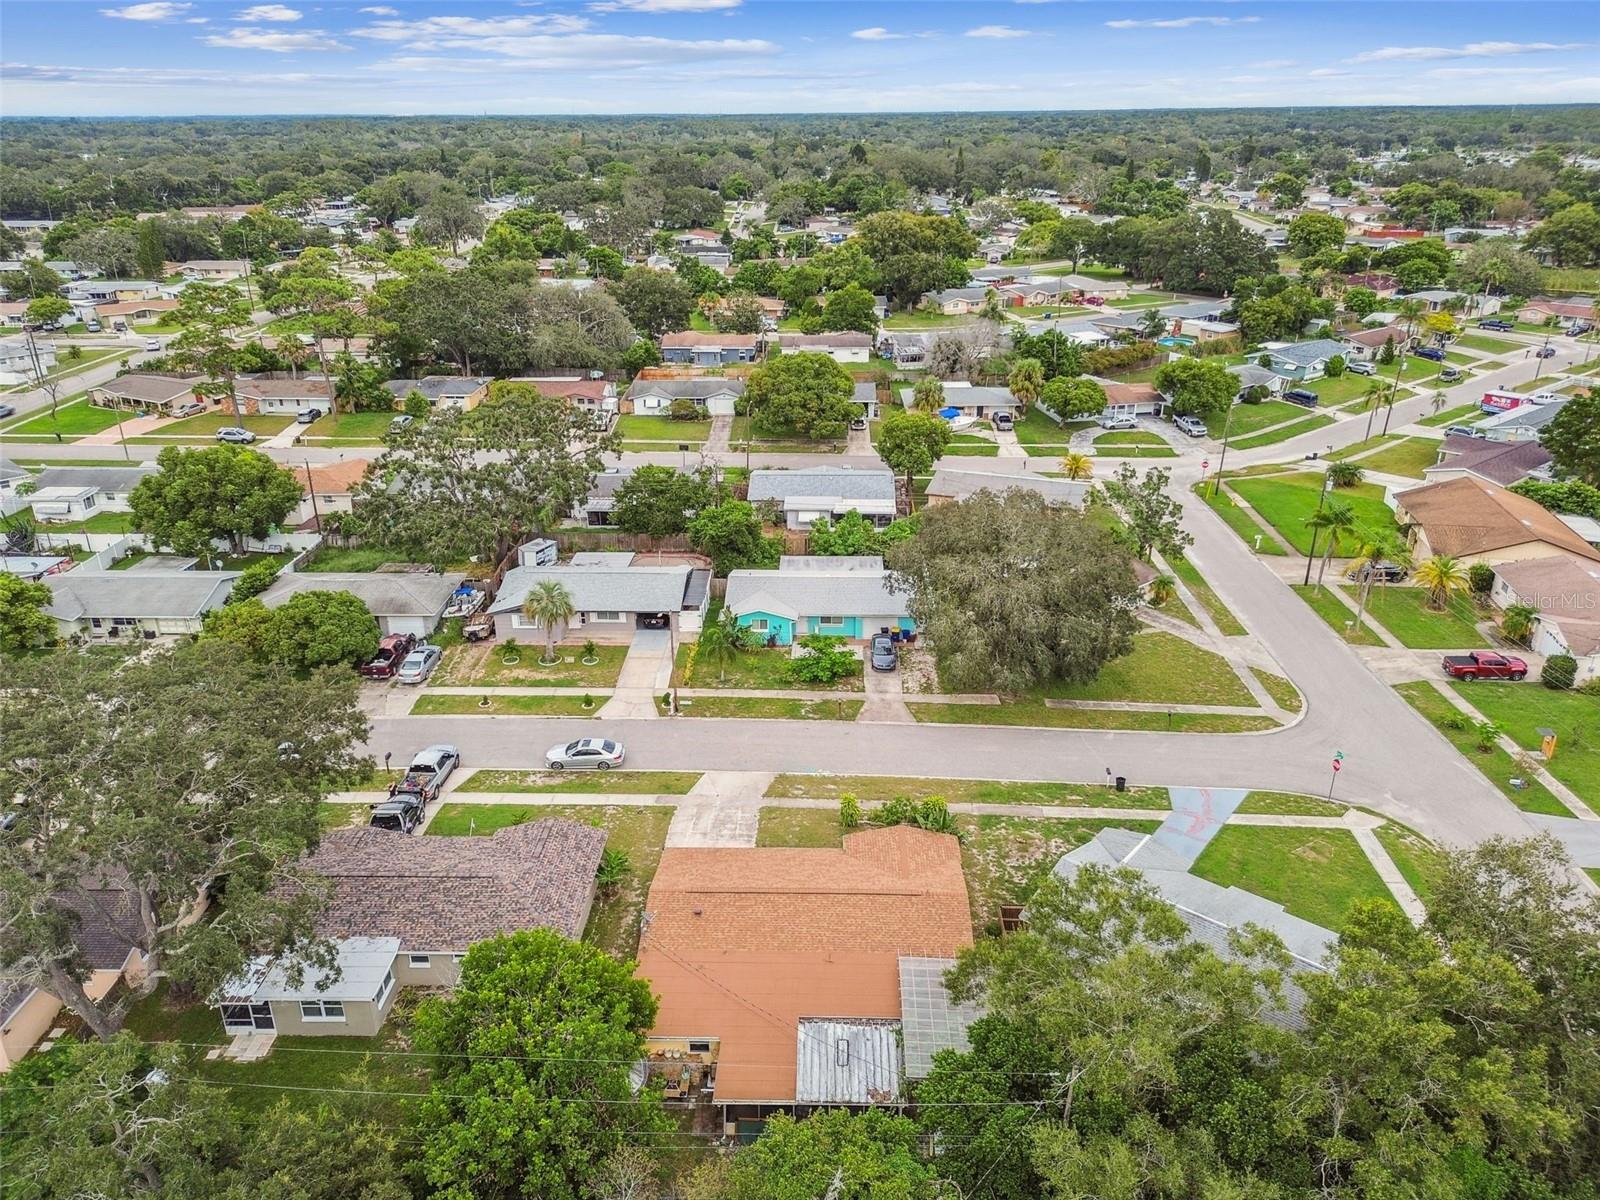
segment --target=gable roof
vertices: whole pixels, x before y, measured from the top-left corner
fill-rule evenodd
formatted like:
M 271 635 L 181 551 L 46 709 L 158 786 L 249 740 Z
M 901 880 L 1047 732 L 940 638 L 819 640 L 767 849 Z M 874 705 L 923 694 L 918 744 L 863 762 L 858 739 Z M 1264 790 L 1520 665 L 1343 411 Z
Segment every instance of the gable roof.
M 644 396 L 657 396 L 671 398 L 705 399 L 722 394 L 742 395 L 745 385 L 743 380 L 710 377 L 690 379 L 665 379 L 635 380 L 626 393 L 628 400 Z
M 972 943 L 970 912 L 957 839 L 903 825 L 848 834 L 840 848 L 666 849 L 648 895 L 638 970 L 661 996 L 655 1035 L 719 1037 L 717 1092 L 720 1100 L 794 1100 L 798 1063 L 803 1052 L 801 1019 L 894 1020 L 901 1016 L 898 965 L 900 955 L 950 958 Z M 871 1082 L 882 1091 L 898 1087 L 886 1068 L 883 1077 Z
M 831 347 L 859 348 L 871 347 L 872 339 L 865 333 L 854 331 L 842 331 L 838 332 L 813 334 L 791 333 L 779 333 L 779 344 L 786 350 L 792 348 L 804 351 L 808 349 Z
M 1404 340 L 1404 332 L 1392 326 L 1380 326 L 1351 332 L 1339 335 L 1342 341 L 1354 343 L 1368 349 L 1380 349 L 1392 340 L 1397 346 Z
M 506 572 L 490 613 L 516 612 L 537 584 L 549 580 L 558 581 L 567 591 L 577 612 L 607 611 L 657 613 L 683 610 L 693 569 L 685 565 L 628 566 L 619 567 L 602 564 L 569 563 L 552 566 L 519 566 Z
M 1537 441 L 1498 442 L 1450 434 L 1442 441 L 1441 452 L 1445 457 L 1436 465 L 1424 468 L 1424 477 L 1436 472 L 1466 471 L 1502 486 L 1509 486 L 1552 461 L 1549 452 Z
M 1584 559 L 1600 561 L 1600 554 L 1540 504 L 1490 482 L 1464 477 L 1415 488 L 1395 495 L 1396 502 L 1424 531 L 1432 553 L 1456 556 L 1473 555 L 1538 541 L 1553 545 Z
M 309 592 L 346 591 L 358 597 L 375 617 L 437 617 L 442 613 L 451 595 L 467 577 L 462 573 L 358 572 L 292 572 L 278 577 L 258 598 L 269 608 L 276 608 L 298 594 Z
M 332 895 L 318 922 L 318 933 L 331 937 L 394 937 L 405 949 L 419 951 L 458 951 L 497 934 L 545 926 L 572 938 L 581 936 L 589 910 L 594 877 L 606 839 L 604 830 L 566 819 L 546 818 L 497 830 L 489 837 L 421 837 L 369 827 L 340 829 L 328 833 L 304 866 L 332 882 Z
M 178 398 L 193 395 L 195 386 L 204 381 L 202 376 L 176 376 L 134 373 L 117 377 L 99 386 L 99 390 L 131 400 L 150 403 L 167 403 Z
M 874 567 L 866 568 L 855 563 L 832 570 L 808 562 L 805 566 L 765 570 L 735 570 L 729 573 L 724 606 L 738 615 L 759 611 L 793 619 L 811 616 L 841 614 L 853 616 L 898 617 L 909 616 L 908 595 L 890 588 L 891 575 L 877 559 Z
M 350 494 L 364 478 L 369 464 L 367 459 L 351 459 L 332 463 L 295 466 L 291 468 L 305 491 L 320 494 Z
M 559 399 L 574 399 L 597 402 L 610 397 L 613 386 L 605 380 L 577 379 L 542 379 L 514 378 L 509 382 L 533 386 L 542 396 Z
M 1495 574 L 1516 593 L 1519 600 L 1538 609 L 1544 618 L 1556 624 L 1571 653 L 1580 657 L 1600 652 L 1600 566 L 1563 555 L 1495 565 Z
M 53 599 L 47 611 L 58 620 L 70 621 L 88 618 L 193 619 L 223 603 L 240 572 L 152 571 L 143 572 L 79 570 L 45 577 L 41 582 L 52 589 Z
M 1014 488 L 1034 492 L 1048 501 L 1082 506 L 1092 485 L 1088 482 L 1049 478 L 1031 475 L 937 467 L 927 488 L 927 495 L 960 501 L 984 489 L 999 493 Z
M 39 490 L 52 487 L 93 488 L 98 492 L 113 493 L 130 492 L 139 482 L 155 473 L 157 469 L 153 463 L 135 466 L 116 466 L 94 467 L 72 466 L 47 467 L 34 478 Z
M 429 376 L 419 379 L 399 379 L 387 381 L 383 386 L 399 399 L 404 399 L 413 391 L 419 392 L 432 402 L 447 398 L 464 398 L 485 387 L 493 380 L 489 377 L 469 377 Z
M 330 395 L 330 383 L 326 378 L 305 376 L 292 379 L 271 378 L 259 376 L 251 378 L 240 378 L 236 384 L 236 392 L 241 398 L 307 400 L 320 400 L 332 403 Z
M 690 331 L 682 331 L 664 334 L 661 339 L 662 349 L 678 348 L 756 349 L 761 337 L 757 334 L 713 333 Z
M 1306 367 L 1335 356 L 1342 356 L 1345 351 L 1339 342 L 1324 338 L 1287 345 L 1270 351 L 1271 358 L 1284 360 L 1297 366 Z
M 886 469 L 822 466 L 801 469 L 761 468 L 752 471 L 749 478 L 747 498 L 752 502 L 767 500 L 785 500 L 790 497 L 830 497 L 848 500 L 894 501 L 896 495 L 894 474 Z

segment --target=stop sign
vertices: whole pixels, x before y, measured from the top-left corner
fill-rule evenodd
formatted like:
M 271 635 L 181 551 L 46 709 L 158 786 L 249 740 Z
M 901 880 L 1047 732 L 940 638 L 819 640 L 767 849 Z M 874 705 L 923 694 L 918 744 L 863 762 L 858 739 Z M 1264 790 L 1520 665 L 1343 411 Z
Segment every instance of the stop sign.
M 1202 465 L 1202 470 L 1209 470 L 1209 460 L 1203 460 Z

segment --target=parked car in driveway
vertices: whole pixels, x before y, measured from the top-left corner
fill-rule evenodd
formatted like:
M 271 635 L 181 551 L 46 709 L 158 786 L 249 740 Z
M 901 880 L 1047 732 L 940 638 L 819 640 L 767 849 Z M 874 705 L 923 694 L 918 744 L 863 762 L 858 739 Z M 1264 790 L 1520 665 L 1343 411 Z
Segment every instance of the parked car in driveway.
M 1174 426 L 1181 432 L 1191 437 L 1204 437 L 1208 432 L 1204 422 L 1198 418 L 1191 415 L 1180 415 L 1174 419 Z
M 889 672 L 896 670 L 898 659 L 898 652 L 891 635 L 880 633 L 872 637 L 869 644 L 869 656 L 872 669 L 876 671 Z
M 390 423 L 390 429 L 395 430 L 402 429 L 407 427 L 414 423 L 415 418 L 408 414 L 399 414 L 392 419 Z
M 1458 680 L 1501 679 L 1520 681 L 1526 677 L 1528 669 L 1524 660 L 1490 651 L 1473 651 L 1464 655 L 1443 657 L 1442 664 L 1445 673 Z
M 310 407 L 297 413 L 296 418 L 296 423 L 309 425 L 320 419 L 323 414 L 322 410 L 315 407 Z
M 405 658 L 395 676 L 397 682 L 403 684 L 423 684 L 437 666 L 442 657 L 442 651 L 439 647 L 428 644 L 424 644 L 415 647 Z
M 1314 408 L 1318 406 L 1320 399 L 1317 393 L 1308 389 L 1300 388 L 1287 389 L 1283 394 L 1284 399 L 1308 408 Z
M 1102 415 L 1098 422 L 1103 429 L 1110 430 L 1133 430 L 1138 428 L 1137 420 L 1133 415 L 1127 414 Z
M 224 443 L 245 445 L 253 443 L 256 439 L 256 435 L 247 429 L 237 426 L 232 427 L 223 427 L 216 432 L 216 440 Z
M 1425 346 L 1418 348 L 1415 352 L 1416 356 L 1428 360 L 1438 362 L 1443 362 L 1446 358 L 1446 354 L 1444 350 L 1437 347 L 1431 347 Z
M 994 429 L 1001 431 L 1009 431 L 1014 429 L 1014 421 L 1011 413 L 1002 412 L 994 414 L 991 420 Z
M 850 421 L 849 428 L 853 431 L 865 431 L 868 427 L 868 422 L 866 416 L 857 416 Z
M 552 770 L 589 768 L 605 770 L 620 766 L 624 760 L 625 752 L 623 745 L 610 739 L 584 738 L 564 744 L 553 746 L 546 752 L 545 759 L 547 768 Z
M 1365 376 L 1372 376 L 1376 374 L 1376 367 L 1374 363 L 1363 361 L 1347 363 L 1346 369 L 1350 374 Z
M 201 415 L 205 412 L 205 404 L 195 401 L 191 401 L 177 406 L 173 410 L 173 417 L 180 418 Z
M 378 679 L 389 679 L 395 675 L 416 644 L 415 636 L 411 634 L 396 634 L 383 637 L 374 658 L 359 668 L 359 673 L 364 677 Z
M 1453 382 L 1462 378 L 1464 373 L 1460 368 L 1446 365 L 1441 371 L 1439 377 L 1442 382 Z
M 390 796 L 417 795 L 425 802 L 438 798 L 448 777 L 461 765 L 461 754 L 454 745 L 439 744 L 424 748 L 416 753 L 404 777 L 390 786 Z
M 374 805 L 368 822 L 371 827 L 409 833 L 415 832 L 421 826 L 425 813 L 425 804 L 420 795 L 408 794 Z
M 1398 583 L 1407 576 L 1408 570 L 1405 566 L 1385 560 L 1362 565 L 1358 570 L 1346 571 L 1347 577 L 1364 582 L 1370 578 L 1374 578 L 1383 583 Z

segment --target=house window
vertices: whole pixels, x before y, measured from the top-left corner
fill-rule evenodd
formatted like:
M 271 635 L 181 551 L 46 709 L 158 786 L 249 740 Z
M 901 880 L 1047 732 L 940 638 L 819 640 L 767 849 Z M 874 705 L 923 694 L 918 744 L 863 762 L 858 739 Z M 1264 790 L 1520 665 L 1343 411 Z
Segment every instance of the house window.
M 94 508 L 96 499 L 94 495 L 90 495 L 83 498 L 82 505 L 85 509 Z
M 387 972 L 374 1002 L 377 1007 L 381 1009 L 394 987 L 393 970 Z
M 618 611 L 612 610 L 610 611 L 597 611 L 593 614 L 592 619 L 597 622 L 616 622 L 622 620 L 622 614 Z
M 123 617 L 119 617 L 112 620 L 113 625 L 121 627 L 130 627 L 138 624 L 138 619 Z
M 302 1019 L 308 1021 L 320 1021 L 341 1022 L 345 1020 L 344 1006 L 342 1001 L 322 1000 L 301 1000 L 300 1007 Z
M 844 624 L 844 618 L 840 616 L 819 616 L 817 620 L 819 624 L 827 626 L 839 626 Z
M 769 624 L 766 618 L 757 618 L 749 622 L 749 628 L 759 633 L 764 633 L 768 631 Z
M 409 966 L 414 969 L 429 969 L 431 966 L 431 956 L 427 954 L 410 954 L 408 957 Z
M 691 1040 L 688 1044 L 688 1050 L 692 1053 L 709 1053 L 711 1049 L 711 1044 L 710 1040 L 698 1041 Z

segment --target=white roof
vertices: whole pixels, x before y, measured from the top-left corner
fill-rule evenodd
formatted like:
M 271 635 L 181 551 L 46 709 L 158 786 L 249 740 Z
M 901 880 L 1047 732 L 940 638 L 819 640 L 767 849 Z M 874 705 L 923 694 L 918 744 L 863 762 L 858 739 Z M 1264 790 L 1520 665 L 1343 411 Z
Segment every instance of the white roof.
M 796 1071 L 796 1102 L 800 1104 L 847 1104 L 864 1105 L 890 1102 L 899 1098 L 900 1080 L 899 1021 L 883 1019 L 834 1020 L 830 1019 L 800 1019 L 797 1024 Z
M 393 937 L 372 938 L 354 937 L 335 942 L 337 977 L 322 988 L 317 987 L 335 973 L 313 966 L 304 967 L 300 984 L 292 985 L 284 968 L 265 956 L 252 959 L 240 974 L 224 982 L 212 1002 L 261 1003 L 273 1000 L 298 1000 L 371 1001 L 375 999 L 400 949 L 400 939 Z

